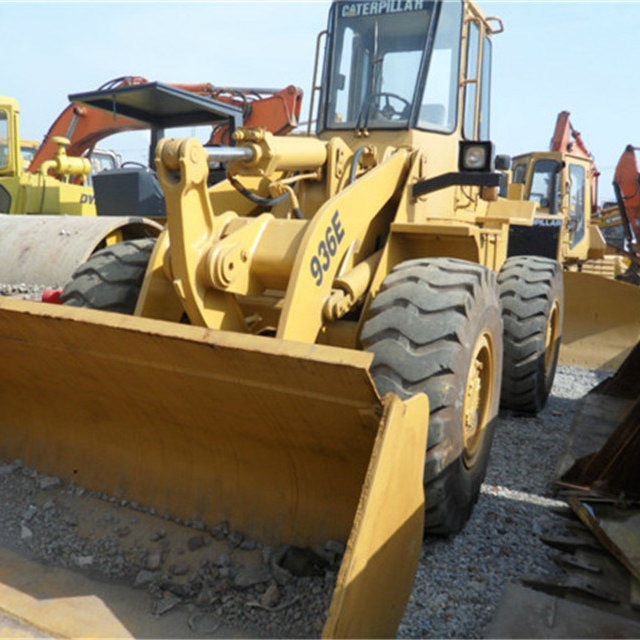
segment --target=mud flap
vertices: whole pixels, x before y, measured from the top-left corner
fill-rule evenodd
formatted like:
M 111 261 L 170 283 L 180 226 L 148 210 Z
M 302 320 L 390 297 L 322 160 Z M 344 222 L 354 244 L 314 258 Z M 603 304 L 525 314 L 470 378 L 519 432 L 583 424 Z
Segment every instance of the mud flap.
M 610 370 L 615 370 L 622 362 L 640 338 L 640 287 L 590 274 L 564 272 L 565 309 L 563 333 L 559 359 L 561 364 Z
M 223 520 L 266 544 L 290 543 L 300 546 L 323 544 L 334 538 L 348 543 L 325 636 L 394 636 L 410 592 L 421 542 L 423 502 L 422 477 L 428 421 L 428 401 L 424 394 L 405 402 L 390 394 L 381 401 L 369 376 L 370 354 L 339 348 L 285 341 L 88 310 L 9 299 L 0 301 L 0 456 L 6 460 L 20 458 L 40 471 L 186 519 L 215 524 Z

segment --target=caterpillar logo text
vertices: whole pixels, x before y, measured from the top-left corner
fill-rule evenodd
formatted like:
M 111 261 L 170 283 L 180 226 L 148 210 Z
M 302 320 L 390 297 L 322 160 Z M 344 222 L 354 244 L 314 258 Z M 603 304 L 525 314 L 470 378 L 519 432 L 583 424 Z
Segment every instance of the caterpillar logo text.
M 564 221 L 560 218 L 556 219 L 540 218 L 533 221 L 533 226 L 557 227 L 561 227 Z
M 425 10 L 427 3 L 423 0 L 379 0 L 377 1 L 344 3 L 341 9 L 341 17 L 345 18 L 361 16 L 371 16 L 412 11 L 416 11 Z

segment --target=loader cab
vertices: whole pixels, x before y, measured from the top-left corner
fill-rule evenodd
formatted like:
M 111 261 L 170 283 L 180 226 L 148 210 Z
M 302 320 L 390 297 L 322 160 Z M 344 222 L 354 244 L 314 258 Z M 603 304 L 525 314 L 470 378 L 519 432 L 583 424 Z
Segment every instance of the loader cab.
M 592 207 L 590 181 L 592 177 L 592 163 L 585 158 L 562 152 L 539 152 L 515 157 L 512 169 L 513 183 L 510 188 L 509 198 L 523 199 L 537 202 L 540 213 L 559 216 L 563 219 L 566 229 L 563 252 L 565 258 L 584 259 L 589 243 L 589 227 Z
M 491 33 L 498 32 L 473 4 L 455 0 L 446 2 L 421 0 L 335 1 L 330 14 L 317 132 L 348 130 L 360 131 L 413 129 L 444 134 L 458 132 L 460 137 L 472 140 L 489 140 L 490 73 L 491 63 Z

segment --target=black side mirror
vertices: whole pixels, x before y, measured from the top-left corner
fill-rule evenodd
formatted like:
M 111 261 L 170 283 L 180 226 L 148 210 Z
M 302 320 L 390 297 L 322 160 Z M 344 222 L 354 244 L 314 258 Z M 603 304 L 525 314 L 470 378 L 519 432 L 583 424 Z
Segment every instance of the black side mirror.
M 495 167 L 497 170 L 506 171 L 510 169 L 512 161 L 511 156 L 504 154 L 498 154 L 495 158 Z

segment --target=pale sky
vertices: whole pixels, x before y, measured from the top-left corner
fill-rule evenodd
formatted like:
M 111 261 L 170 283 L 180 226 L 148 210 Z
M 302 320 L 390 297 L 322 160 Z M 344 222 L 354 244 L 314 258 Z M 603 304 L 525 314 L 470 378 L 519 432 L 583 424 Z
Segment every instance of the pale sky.
M 316 34 L 326 26 L 329 4 L 327 0 L 282 2 L 241 0 L 234 2 L 0 2 L 0 21 L 5 58 L 1 74 L 0 93 L 17 98 L 21 104 L 23 138 L 41 140 L 58 113 L 67 105 L 67 94 L 92 90 L 113 77 L 135 75 L 166 82 L 210 82 L 215 85 L 278 87 L 294 84 L 304 88 L 307 109 Z M 616 162 L 627 143 L 640 144 L 638 65 L 640 61 L 640 2 L 556 2 L 511 0 L 479 3 L 486 14 L 502 17 L 506 32 L 494 37 L 494 54 L 491 135 L 498 152 L 512 154 L 547 149 L 558 111 L 570 110 L 574 126 L 581 132 L 601 171 L 600 200 L 612 198 L 611 179 Z M 101 146 L 121 151 L 126 159 L 141 159 L 127 156 L 146 135 L 138 133 L 119 140 L 115 137 L 103 141 Z

